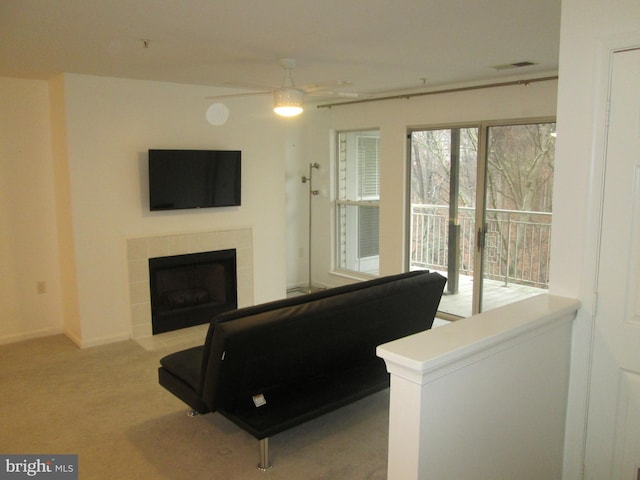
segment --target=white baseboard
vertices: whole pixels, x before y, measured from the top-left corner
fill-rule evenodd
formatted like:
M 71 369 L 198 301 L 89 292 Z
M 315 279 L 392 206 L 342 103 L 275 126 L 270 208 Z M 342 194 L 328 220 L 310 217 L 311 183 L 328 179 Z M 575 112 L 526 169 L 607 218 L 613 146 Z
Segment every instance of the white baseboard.
M 103 337 L 91 339 L 80 338 L 69 331 L 59 327 L 53 327 L 36 330 L 28 332 L 23 332 L 15 334 L 0 336 L 0 345 L 10 344 L 32 339 L 50 336 L 63 334 L 79 348 L 83 349 L 106 344 L 127 340 L 131 338 L 129 333 L 124 333 L 107 337 Z
M 72 339 L 71 340 L 82 349 L 94 347 L 122 341 L 128 340 L 132 337 L 129 332 L 120 334 L 106 337 L 101 337 L 90 339 L 81 339 L 79 344 L 76 340 Z
M 22 332 L 15 334 L 0 336 L 0 345 L 15 343 L 31 339 L 61 334 L 63 333 L 62 327 L 50 327 L 26 332 Z

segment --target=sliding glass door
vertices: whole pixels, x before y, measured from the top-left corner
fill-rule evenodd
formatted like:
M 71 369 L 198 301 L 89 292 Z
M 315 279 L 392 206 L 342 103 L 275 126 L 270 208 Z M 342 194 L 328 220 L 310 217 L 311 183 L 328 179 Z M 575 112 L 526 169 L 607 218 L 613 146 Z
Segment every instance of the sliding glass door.
M 440 306 L 441 313 L 455 317 L 464 317 L 539 293 L 547 288 L 554 142 L 554 123 L 536 123 L 522 125 L 480 125 L 411 130 L 408 134 L 411 170 L 409 219 L 407 223 L 410 227 L 408 259 L 410 270 L 425 269 L 440 272 L 449 279 Z
M 549 257 L 551 233 L 553 174 L 555 147 L 555 124 L 550 122 L 519 125 L 505 125 L 489 126 L 487 131 L 485 216 L 484 220 L 481 310 L 485 311 L 546 291 L 548 287 L 549 271 Z

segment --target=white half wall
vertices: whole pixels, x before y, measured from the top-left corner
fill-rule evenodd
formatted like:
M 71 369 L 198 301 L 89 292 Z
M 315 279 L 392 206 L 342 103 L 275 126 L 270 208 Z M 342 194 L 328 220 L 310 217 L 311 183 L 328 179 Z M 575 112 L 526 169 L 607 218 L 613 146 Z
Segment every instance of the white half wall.
M 580 303 L 569 298 L 541 295 L 379 346 L 377 354 L 384 359 L 391 376 L 388 479 L 393 480 L 464 479 L 487 479 L 558 480 L 562 478 L 564 432 L 569 375 L 572 323 Z

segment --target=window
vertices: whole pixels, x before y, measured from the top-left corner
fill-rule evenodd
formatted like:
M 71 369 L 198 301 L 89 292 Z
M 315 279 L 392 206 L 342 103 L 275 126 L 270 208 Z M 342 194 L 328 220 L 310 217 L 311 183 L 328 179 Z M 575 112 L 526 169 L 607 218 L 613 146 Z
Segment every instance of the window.
M 380 187 L 379 160 L 379 131 L 375 130 L 361 131 L 337 132 L 336 175 L 336 250 L 335 269 L 363 274 L 375 275 L 379 274 L 379 204 Z

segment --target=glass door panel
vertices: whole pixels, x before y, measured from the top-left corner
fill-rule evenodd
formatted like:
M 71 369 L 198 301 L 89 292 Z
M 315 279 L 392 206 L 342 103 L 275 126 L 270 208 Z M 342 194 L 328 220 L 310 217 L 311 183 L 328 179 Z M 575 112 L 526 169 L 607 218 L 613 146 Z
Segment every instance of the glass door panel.
M 546 292 L 548 285 L 554 157 L 555 151 L 555 123 L 537 123 L 522 125 L 488 126 L 485 182 L 486 186 L 484 228 L 481 233 L 484 241 L 484 250 L 482 268 L 482 293 L 480 301 L 480 311 L 485 311 L 535 295 Z
M 468 316 L 472 314 L 473 280 L 476 230 L 475 226 L 478 159 L 478 127 L 410 131 L 411 179 L 410 206 L 410 270 L 426 269 L 442 273 L 448 280 L 440 306 L 440 311 L 456 316 Z

